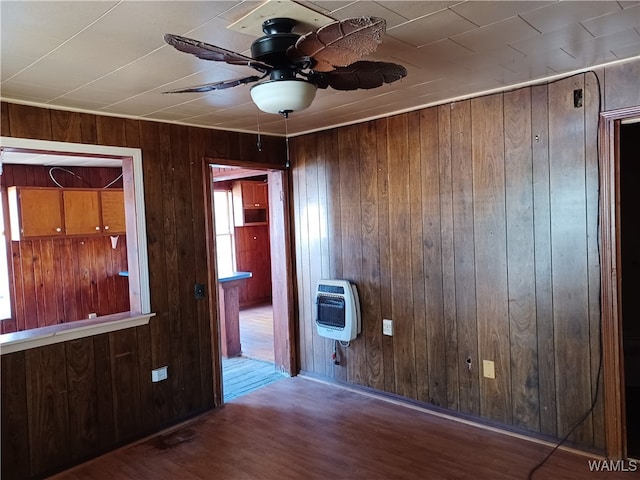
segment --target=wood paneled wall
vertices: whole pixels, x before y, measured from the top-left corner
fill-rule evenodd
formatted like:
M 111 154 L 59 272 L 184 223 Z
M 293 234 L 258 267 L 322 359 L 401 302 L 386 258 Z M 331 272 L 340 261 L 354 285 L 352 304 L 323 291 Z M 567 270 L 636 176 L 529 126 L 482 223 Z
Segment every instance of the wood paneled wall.
M 202 158 L 206 157 L 253 161 L 282 166 L 286 158 L 284 139 L 263 136 L 262 151 L 257 153 L 252 135 L 72 112 L 45 109 L 3 102 L 0 118 L 3 136 L 142 148 L 150 278 L 151 307 L 156 316 L 145 326 L 1 356 L 1 378 L 2 478 L 39 478 L 162 428 L 213 406 L 214 360 L 218 348 L 213 344 L 208 301 L 194 299 L 193 287 L 196 282 L 208 285 L 207 277 Z M 164 365 L 168 366 L 169 380 L 152 384 L 150 370 Z
M 491 422 L 561 439 L 590 407 L 598 380 L 600 320 L 599 296 L 597 123 L 600 102 L 598 78 L 592 71 L 551 83 L 467 100 L 292 139 L 295 235 L 300 329 L 300 363 L 304 371 L 382 390 Z M 347 348 L 338 347 L 339 365 L 331 363 L 332 341 L 318 336 L 314 324 L 314 288 L 318 278 L 348 278 L 358 285 L 362 309 L 363 333 Z M 635 63 L 612 67 L 606 70 L 608 105 L 640 100 Z M 604 445 L 602 394 L 593 410 L 569 439 L 579 446 L 602 449 Z M 483 378 L 482 360 L 495 361 L 496 379 Z M 382 318 L 394 319 L 394 337 L 382 336 Z M 574 106 L 574 89 L 584 92 L 584 106 Z
M 12 318 L 1 322 L 0 333 L 7 333 L 88 318 L 89 312 L 105 315 L 129 310 L 129 289 L 127 277 L 119 277 L 118 272 L 127 270 L 126 236 L 120 234 L 117 247 L 113 250 L 109 236 L 99 236 L 43 239 L 8 242 L 12 260 L 12 275 L 10 279 L 13 313 Z M 120 168 L 96 168 L 64 167 L 76 176 L 59 169 L 53 171 L 54 178 L 64 187 L 83 188 L 100 188 L 109 184 L 121 174 Z M 50 167 L 4 164 L 1 180 L 3 191 L 9 186 L 31 186 L 56 187 L 50 176 Z M 122 180 L 118 180 L 112 187 L 122 189 Z

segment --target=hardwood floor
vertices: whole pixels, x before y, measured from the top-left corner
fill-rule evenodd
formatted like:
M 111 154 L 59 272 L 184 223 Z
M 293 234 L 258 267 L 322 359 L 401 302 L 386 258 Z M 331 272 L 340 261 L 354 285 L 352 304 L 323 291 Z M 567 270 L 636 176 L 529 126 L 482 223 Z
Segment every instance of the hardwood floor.
M 103 480 L 134 479 L 138 480 L 253 479 L 278 480 L 321 479 L 476 479 L 507 480 L 526 479 L 531 468 L 546 455 L 550 447 L 523 439 L 479 428 L 357 392 L 302 377 L 294 377 L 279 381 L 205 414 L 164 434 L 121 449 L 56 476 L 57 480 Z M 559 450 L 535 475 L 533 479 L 637 479 L 638 473 L 590 473 L 588 461 L 591 457 Z
M 247 308 L 240 310 L 240 331 L 242 354 L 244 356 L 250 358 L 274 363 L 274 341 L 273 318 L 273 311 L 271 303 Z

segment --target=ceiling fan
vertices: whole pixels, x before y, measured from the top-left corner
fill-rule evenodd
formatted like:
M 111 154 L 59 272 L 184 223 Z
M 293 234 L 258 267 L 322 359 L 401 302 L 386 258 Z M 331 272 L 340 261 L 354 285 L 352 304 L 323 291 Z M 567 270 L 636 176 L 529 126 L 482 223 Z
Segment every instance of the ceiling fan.
M 292 32 L 297 22 L 290 18 L 272 18 L 263 22 L 262 29 L 265 35 L 255 40 L 251 46 L 251 57 L 246 56 L 214 45 L 173 34 L 167 34 L 163 37 L 167 43 L 182 52 L 191 54 L 201 59 L 224 62 L 228 64 L 249 66 L 261 74 L 173 90 L 163 93 L 206 92 L 225 89 L 255 82 L 250 91 L 253 100 L 260 110 L 287 116 L 292 112 L 305 109 L 313 102 L 317 88 L 325 89 L 329 87 L 339 90 L 371 89 L 406 77 L 406 68 L 394 63 L 360 60 L 364 56 L 375 51 L 386 29 L 386 20 L 378 17 L 356 17 L 332 22 L 301 36 Z

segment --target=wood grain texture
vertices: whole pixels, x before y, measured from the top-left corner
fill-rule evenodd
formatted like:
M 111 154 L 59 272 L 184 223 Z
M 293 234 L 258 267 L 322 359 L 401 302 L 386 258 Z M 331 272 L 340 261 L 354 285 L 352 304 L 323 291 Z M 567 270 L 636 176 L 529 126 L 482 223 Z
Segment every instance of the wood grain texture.
M 584 414 L 597 381 L 599 308 L 592 293 L 599 289 L 599 264 L 595 261 L 597 213 L 595 208 L 597 177 L 594 161 L 597 84 L 589 74 L 562 81 L 430 108 L 337 130 L 337 135 L 361 139 L 351 162 L 360 169 L 360 218 L 363 225 L 360 242 L 345 234 L 345 208 L 332 209 L 338 201 L 353 201 L 346 192 L 331 190 L 331 182 L 354 185 L 341 178 L 353 168 L 342 161 L 336 169 L 334 137 L 325 132 L 292 138 L 296 152 L 304 152 L 304 170 L 293 167 L 294 200 L 302 212 L 310 198 L 298 194 L 308 186 L 305 170 L 326 179 L 330 190 L 326 198 L 312 196 L 326 208 L 329 225 L 341 225 L 330 233 L 340 244 L 341 262 L 363 255 L 362 286 L 379 295 L 379 318 L 394 319 L 394 337 L 383 336 L 378 328 L 367 330 L 363 363 L 370 366 L 382 360 L 383 383 L 368 378 L 350 381 L 503 424 L 519 430 L 558 438 L 578 416 Z M 584 447 L 603 448 L 602 398 L 573 441 Z M 366 178 L 376 178 L 377 252 L 369 211 L 373 208 Z M 575 81 L 584 86 L 585 108 L 573 110 Z M 483 378 L 482 359 L 495 361 L 497 379 Z M 308 238 L 308 225 L 295 224 L 295 235 L 303 246 Z M 361 367 L 334 368 L 334 378 Z M 378 272 L 369 269 L 368 258 L 378 263 Z M 375 126 L 375 152 L 369 131 Z M 372 308 L 367 299 L 363 309 Z
M 397 158 L 401 163 L 390 162 L 388 171 L 389 185 L 389 226 L 390 270 L 393 280 L 391 284 L 391 318 L 394 322 L 394 330 L 393 343 L 394 347 L 395 391 L 404 396 L 416 399 L 416 376 L 413 311 L 413 302 L 411 244 L 410 170 L 407 164 L 409 157 L 409 144 L 408 137 L 409 125 L 407 116 L 389 117 L 388 124 L 389 133 L 387 148 L 387 156 L 393 159 Z
M 14 322 L 2 325 L 2 333 L 8 333 L 25 329 L 48 326 L 87 318 L 89 313 L 104 315 L 129 310 L 128 281 L 126 277 L 119 277 L 118 272 L 128 270 L 125 235 L 121 235 L 117 248 L 113 250 L 109 237 L 103 236 L 47 238 L 11 242 L 9 248 L 12 254 L 14 274 L 10 282 L 13 302 L 16 306 Z M 101 188 L 119 175 L 120 168 L 91 168 L 69 167 L 76 177 L 63 171 L 52 171 L 55 178 L 65 186 L 76 188 L 82 187 Z M 1 179 L 3 188 L 9 186 L 50 187 L 54 186 L 49 174 L 49 167 L 6 164 Z M 69 124 L 77 126 L 77 121 Z
M 513 424 L 535 431 L 539 430 L 539 404 L 536 307 L 534 223 L 531 130 L 531 93 L 529 89 L 522 89 L 504 94 L 504 129 L 506 216 L 509 324 L 511 353 L 510 357 Z
M 30 474 L 30 443 L 28 426 L 23 423 L 27 417 L 27 396 L 25 352 L 17 352 L 1 356 L 0 364 L 0 372 L 3 388 L 0 398 L 0 419 L 2 430 L 0 439 L 2 443 L 1 456 L 3 478 L 28 478 Z
M 471 104 L 469 100 L 451 105 L 451 141 L 454 242 L 454 260 L 456 297 L 457 349 L 459 392 L 459 407 L 461 412 L 480 415 L 480 387 L 478 371 L 480 364 L 480 358 L 478 352 L 478 333 L 476 295 L 473 202 L 474 195 L 473 184 L 471 121 Z
M 427 390 L 424 395 L 419 395 L 418 399 L 441 406 L 448 405 L 447 392 L 448 374 L 444 341 L 428 342 L 428 339 L 445 339 L 445 327 L 444 316 L 442 230 L 440 179 L 440 160 L 447 163 L 440 155 L 439 140 L 441 132 L 438 120 L 438 109 L 429 109 L 421 112 L 420 124 L 421 169 L 418 176 L 422 186 L 422 191 L 418 190 L 420 197 L 417 203 L 422 207 L 422 229 L 420 243 L 424 245 L 423 287 L 425 291 L 423 305 L 426 301 L 426 318 L 417 318 L 417 325 L 422 325 L 421 338 L 417 339 L 416 346 L 426 354 L 425 365 L 418 365 L 419 371 L 427 371 L 428 375 L 419 377 L 425 379 Z
M 511 381 L 508 302 L 504 159 L 503 95 L 494 95 L 471 100 L 471 107 L 473 144 L 472 150 L 473 173 L 475 254 L 479 361 L 487 360 L 495 362 L 496 379 L 484 378 L 480 367 L 480 411 L 483 416 L 506 423 L 512 422 L 511 400 Z
M 341 250 L 351 253 L 342 259 L 342 274 L 344 278 L 359 285 L 362 279 L 362 215 L 360 205 L 360 173 L 359 163 L 360 155 L 358 141 L 358 127 L 351 127 L 338 131 L 338 153 L 340 176 L 341 237 L 342 239 Z M 362 337 L 352 341 L 350 347 L 344 349 L 343 357 L 346 361 L 347 380 L 357 383 L 363 383 L 366 375 L 366 363 L 364 355 L 365 346 Z
M 41 476 L 56 470 L 69 463 L 70 458 L 69 441 L 70 430 L 68 400 L 68 389 L 65 365 L 65 344 L 56 344 L 51 346 L 33 349 L 25 352 L 26 385 L 27 393 L 26 398 L 28 417 L 28 422 L 21 426 L 28 427 L 30 451 L 30 474 L 34 476 Z
M 379 216 L 378 185 L 378 176 L 377 161 L 362 161 L 360 165 L 360 198 L 362 218 L 361 224 L 362 238 L 362 280 L 358 286 L 362 309 L 363 324 L 362 328 L 365 345 L 364 361 L 367 367 L 364 377 L 364 385 L 380 390 L 384 390 L 384 368 L 382 339 L 379 333 L 381 327 L 380 284 Z M 359 138 L 363 143 L 361 150 L 361 156 L 365 159 L 369 158 L 377 160 L 378 154 L 377 133 L 375 123 L 370 123 L 359 133 Z
M 2 422 L 2 438 L 15 439 L 7 451 L 19 448 L 29 456 L 26 465 L 16 465 L 26 454 L 22 453 L 2 463 L 2 477 L 12 478 L 11 472 L 26 472 L 22 477 L 42 476 L 93 456 L 213 406 L 214 382 L 209 307 L 193 297 L 193 283 L 203 283 L 209 288 L 206 276 L 202 163 L 216 151 L 224 152 L 229 161 L 252 161 L 281 167 L 286 157 L 283 138 L 265 139 L 262 152 L 250 158 L 251 150 L 239 146 L 254 136 L 198 128 L 169 126 L 138 120 L 63 112 L 2 102 L 2 135 L 29 138 L 142 148 L 151 302 L 156 316 L 149 326 L 93 337 L 93 348 L 87 343 L 44 347 L 38 357 L 29 356 L 14 375 L 2 375 L 2 392 L 23 388 L 28 390 L 30 399 L 23 410 L 13 409 L 18 416 L 14 422 Z M 113 252 L 95 259 L 100 247 L 75 238 L 57 245 L 50 242 L 35 246 L 20 241 L 29 261 L 16 252 L 12 264 L 14 276 L 24 278 L 23 269 L 38 272 L 16 289 L 15 312 L 28 322 L 38 318 L 38 309 L 64 309 L 64 315 L 86 315 L 81 311 L 117 304 L 113 299 L 120 287 L 113 280 L 105 291 L 95 286 L 102 275 L 112 276 L 122 269 L 116 263 L 126 261 L 126 257 Z M 47 169 L 29 172 L 25 168 L 16 166 L 12 175 L 17 184 L 48 180 Z M 86 180 L 104 185 L 115 178 L 112 174 L 96 175 L 89 169 L 79 169 L 78 174 Z M 52 276 L 44 264 L 51 260 L 78 273 L 74 276 Z M 167 364 L 170 374 L 170 381 L 151 384 L 150 370 Z M 50 285 L 39 281 L 54 278 L 66 290 L 49 301 Z M 85 403 L 74 414 L 66 415 L 68 401 Z M 56 178 L 76 187 L 77 178 L 57 173 Z M 47 365 L 55 357 L 59 373 L 51 374 Z M 47 297 L 47 301 L 39 306 L 24 299 Z M 16 431 L 17 426 L 31 425 L 23 435 Z M 8 178 L 9 166 L 5 166 L 3 182 Z M 67 381 L 74 389 L 61 388 Z
M 549 122 L 548 89 L 547 84 L 531 88 L 532 104 L 531 108 L 532 124 L 532 164 L 534 222 L 536 302 L 538 371 L 539 375 L 540 428 L 543 433 L 557 436 L 557 421 L 553 314 L 551 247 L 551 221 L 549 180 Z
M 362 479 L 375 478 L 474 478 L 504 480 L 526 478 L 529 471 L 549 450 L 547 446 L 439 417 L 379 399 L 300 377 L 281 380 L 231 402 L 223 409 L 205 414 L 144 441 L 109 454 L 92 462 L 56 476 L 53 480 L 122 480 L 134 478 L 142 480 L 172 480 L 176 478 L 194 480 L 213 477 L 227 479 L 250 478 L 276 478 L 284 480 L 342 478 Z M 560 480 L 596 477 L 603 480 L 623 480 L 635 476 L 629 472 L 605 472 L 595 475 L 589 472 L 589 457 L 560 449 L 535 476 Z M 323 408 L 318 408 L 318 398 L 323 399 Z M 336 427 L 336 418 L 340 419 L 340 427 Z
M 459 404 L 459 367 L 457 341 L 458 343 L 456 303 L 455 270 L 455 246 L 454 242 L 455 234 L 453 210 L 453 173 L 451 139 L 451 108 L 448 104 L 437 109 L 437 118 L 430 119 L 434 124 L 422 125 L 422 129 L 429 128 L 436 132 L 437 128 L 437 137 L 440 203 L 440 222 L 442 262 L 442 301 L 445 345 L 451 346 L 444 349 L 446 372 L 446 384 L 444 389 L 446 397 L 446 408 L 457 409 Z
M 563 436 L 574 426 L 580 416 L 589 409 L 591 393 L 588 302 L 585 172 L 584 115 L 582 108 L 574 108 L 573 91 L 584 88 L 584 76 L 576 76 L 549 85 L 549 138 L 552 263 L 553 306 L 555 342 L 558 434 Z M 573 439 L 583 442 L 592 441 L 592 419 L 588 418 L 575 432 Z

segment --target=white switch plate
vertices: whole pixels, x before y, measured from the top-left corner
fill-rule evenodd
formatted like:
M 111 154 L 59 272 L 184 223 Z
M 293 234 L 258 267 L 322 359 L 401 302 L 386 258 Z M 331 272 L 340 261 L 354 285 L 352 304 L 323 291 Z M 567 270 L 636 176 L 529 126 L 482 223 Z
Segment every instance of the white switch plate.
M 383 335 L 392 336 L 393 336 L 393 321 L 390 319 L 383 319 Z
M 167 366 L 164 366 L 157 369 L 152 370 L 152 382 L 159 382 L 163 380 L 166 380 L 168 376 Z

